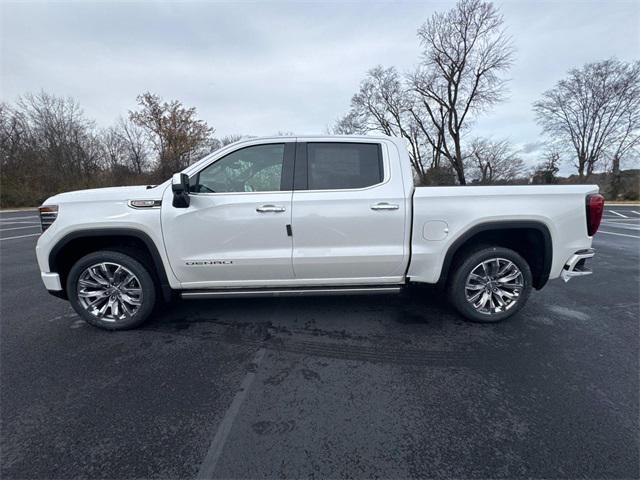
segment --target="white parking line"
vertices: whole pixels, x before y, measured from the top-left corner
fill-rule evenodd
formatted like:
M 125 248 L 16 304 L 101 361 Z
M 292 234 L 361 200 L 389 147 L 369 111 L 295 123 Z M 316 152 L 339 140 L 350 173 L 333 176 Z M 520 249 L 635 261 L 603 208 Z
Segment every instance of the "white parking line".
M 638 236 L 626 234 L 611 232 L 609 232 L 600 230 L 596 233 L 601 233 L 606 234 L 615 235 L 634 238 L 640 239 L 640 236 Z
M 196 479 L 211 479 L 213 475 L 234 421 L 238 414 L 241 406 L 247 395 L 266 352 L 265 348 L 260 348 L 256 353 L 252 362 L 253 368 L 244 377 L 236 394 L 219 425 L 215 435 L 211 443 L 204 459 L 199 469 Z
M 604 222 L 601 224 L 605 225 L 616 228 L 616 227 L 624 229 L 635 230 L 640 230 L 640 224 L 619 223 Z M 632 228 L 625 228 L 627 227 L 634 227 Z
M 23 224 L 21 225 L 30 224 L 34 224 L 39 225 L 40 223 L 41 222 L 31 221 L 13 221 L 1 222 L 0 220 L 0 226 L 4 226 L 16 224 Z
M 633 221 L 640 220 L 640 218 L 634 217 L 624 217 L 610 216 L 604 215 L 603 218 L 604 220 L 615 221 L 623 222 L 628 221 Z
M 612 213 L 619 216 L 620 217 L 624 218 L 628 218 L 627 216 L 612 210 L 608 210 L 608 212 Z
M 640 212 L 632 210 L 631 212 L 637 215 L 640 215 Z
M 23 220 L 30 219 L 39 219 L 39 217 L 37 216 L 26 216 L 24 217 L 0 217 L 0 221 Z
M 38 236 L 41 234 L 39 233 L 34 233 L 36 234 L 31 234 L 19 236 L 9 237 L 4 238 L 0 238 L 0 241 L 15 239 L 30 237 L 34 236 Z
M 38 225 L 30 225 L 32 226 L 13 227 L 12 228 L 0 229 L 0 232 L 7 231 L 22 229 L 27 229 L 32 228 L 30 229 L 36 228 L 40 228 L 40 226 Z

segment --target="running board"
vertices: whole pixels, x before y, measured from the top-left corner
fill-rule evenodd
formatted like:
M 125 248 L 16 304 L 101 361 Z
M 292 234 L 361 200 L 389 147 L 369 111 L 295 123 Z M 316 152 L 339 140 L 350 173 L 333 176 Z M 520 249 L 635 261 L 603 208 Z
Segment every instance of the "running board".
M 245 288 L 241 289 L 196 290 L 185 291 L 180 294 L 183 299 L 197 299 L 220 298 L 243 297 L 267 297 L 290 296 L 314 296 L 337 295 L 360 295 L 383 294 L 391 294 L 400 293 L 402 286 L 347 286 L 345 287 L 328 287 L 286 288 L 254 289 Z

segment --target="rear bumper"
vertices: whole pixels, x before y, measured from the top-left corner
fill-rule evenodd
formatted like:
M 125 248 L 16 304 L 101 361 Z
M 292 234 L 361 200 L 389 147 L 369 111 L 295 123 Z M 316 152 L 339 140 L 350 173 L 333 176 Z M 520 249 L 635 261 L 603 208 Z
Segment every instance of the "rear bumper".
M 570 257 L 565 264 L 561 273 L 561 277 L 566 283 L 572 278 L 580 276 L 584 276 L 592 274 L 592 272 L 586 265 L 587 260 L 592 258 L 595 254 L 594 249 L 589 249 L 579 250 Z

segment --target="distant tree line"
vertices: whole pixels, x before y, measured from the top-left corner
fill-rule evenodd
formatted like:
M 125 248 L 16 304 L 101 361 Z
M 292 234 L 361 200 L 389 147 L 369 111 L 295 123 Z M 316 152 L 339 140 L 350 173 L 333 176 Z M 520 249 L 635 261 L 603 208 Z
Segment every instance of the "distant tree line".
M 417 184 L 426 185 L 585 183 L 598 181 L 609 198 L 639 199 L 640 170 L 622 170 L 638 164 L 640 156 L 640 61 L 626 63 L 612 58 L 573 69 L 533 105 L 533 111 L 545 137 L 545 149 L 536 167 L 526 167 L 520 150 L 505 138 L 482 138 L 473 134 L 474 121 L 504 99 L 507 91 L 505 77 L 514 59 L 513 43 L 506 33 L 502 16 L 493 3 L 481 0 L 460 0 L 451 10 L 435 13 L 416 31 L 422 52 L 419 60 L 411 71 L 403 75 L 394 67 L 376 66 L 369 71 L 351 100 L 350 110 L 329 127 L 330 134 L 381 133 L 406 139 Z M 0 206 L 36 205 L 57 192 L 94 187 L 162 182 L 204 155 L 243 137 L 239 134 L 217 139 L 214 129 L 197 116 L 196 108 L 185 106 L 177 100 L 166 101 L 149 92 L 138 95 L 136 108 L 105 129 L 86 117 L 76 100 L 43 93 L 22 95 L 14 104 L 0 102 Z M 562 163 L 574 165 L 576 173 L 568 178 L 557 177 Z
M 226 144 L 238 140 L 240 136 L 216 138 L 213 129 L 197 116 L 196 108 L 187 108 L 177 101 L 164 102 L 156 95 L 145 93 L 137 97 L 137 107 L 108 128 L 98 128 L 94 122 L 86 117 L 75 99 L 58 97 L 42 92 L 22 96 L 12 105 L 0 102 L 0 204 L 4 207 L 37 204 L 55 193 L 78 189 L 117 185 L 152 184 L 164 181 L 173 173 L 181 170 L 194 161 Z

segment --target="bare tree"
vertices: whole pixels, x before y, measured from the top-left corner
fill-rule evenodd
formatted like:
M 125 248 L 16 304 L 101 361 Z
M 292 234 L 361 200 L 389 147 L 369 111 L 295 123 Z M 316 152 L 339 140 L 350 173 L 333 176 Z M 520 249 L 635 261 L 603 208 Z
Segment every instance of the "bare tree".
M 142 181 L 142 175 L 148 171 L 148 147 L 145 132 L 139 127 L 121 117 L 116 124 L 100 131 L 99 139 L 103 154 L 103 161 L 104 167 L 107 171 L 111 181 L 121 184 L 128 184 L 132 182 Z
M 229 134 L 218 139 L 222 147 L 223 146 L 229 145 L 231 144 L 239 141 L 247 137 L 246 135 L 238 134 Z
M 532 183 L 537 184 L 554 184 L 558 183 L 557 173 L 559 172 L 559 168 L 561 161 L 561 153 L 555 148 L 552 147 L 544 154 L 543 161 L 535 167 L 532 177 Z
M 111 126 L 101 131 L 100 136 L 100 140 L 104 153 L 104 162 L 106 167 L 111 171 L 122 170 L 126 168 L 127 146 L 117 127 Z
M 95 125 L 85 117 L 78 103 L 72 99 L 53 96 L 44 92 L 36 94 L 27 94 L 19 98 L 13 108 L 4 104 L 0 110 L 0 154 L 3 172 L 0 190 L 2 202 L 15 205 L 36 203 L 43 200 L 51 194 L 60 191 L 94 186 L 99 183 L 101 174 L 101 150 L 99 140 L 95 133 Z M 11 175 L 3 174 L 7 170 Z
M 424 138 L 423 142 L 428 151 L 429 160 L 431 170 L 439 170 L 441 166 L 441 160 L 443 157 L 443 153 L 448 151 L 446 135 L 446 112 L 443 106 L 439 105 L 434 108 L 430 108 L 425 98 L 419 94 L 415 87 L 415 83 L 420 81 L 417 75 L 415 75 L 409 79 L 413 84 L 412 98 L 415 99 L 410 110 L 419 133 Z
M 140 175 L 148 169 L 149 165 L 149 145 L 144 130 L 131 121 L 120 117 L 116 127 L 119 135 L 124 143 L 126 148 L 127 164 L 136 174 Z
M 1 178 L 6 179 L 6 172 L 15 171 L 20 161 L 21 152 L 24 148 L 27 135 L 28 126 L 26 124 L 24 116 L 13 108 L 7 102 L 0 102 L 0 167 L 4 173 Z
M 95 133 L 95 126 L 94 122 L 86 118 L 78 103 L 72 98 L 57 97 L 43 92 L 36 94 L 27 94 L 17 100 L 17 108 L 25 118 L 29 131 L 31 148 L 37 152 L 46 169 L 49 180 L 58 181 L 63 187 L 77 181 L 71 177 L 77 175 L 88 180 L 97 173 L 100 167 L 100 152 L 99 143 Z
M 137 97 L 137 101 L 140 108 L 138 111 L 129 111 L 129 118 L 135 124 L 145 129 L 149 135 L 149 139 L 158 154 L 158 173 L 165 178 L 189 165 L 194 159 L 211 149 L 212 135 L 214 131 L 205 121 L 196 119 L 196 107 L 186 108 L 179 101 L 163 102 L 160 97 L 148 92 Z
M 544 93 L 541 99 L 534 104 L 534 110 L 544 132 L 561 141 L 575 151 L 576 161 L 575 165 L 581 180 L 591 175 L 606 153 L 610 152 L 619 168 L 620 157 L 637 144 L 640 131 L 640 62 L 626 63 L 611 58 L 597 63 L 588 63 L 581 68 L 571 70 L 568 77 L 558 82 L 554 88 Z
M 210 142 L 209 153 L 213 152 L 223 147 L 241 140 L 245 138 L 250 138 L 249 136 L 238 134 L 231 134 L 218 138 L 212 138 Z
M 513 50 L 510 38 L 505 34 L 502 17 L 492 3 L 479 0 L 460 0 L 454 8 L 444 13 L 436 13 L 417 31 L 423 50 L 423 60 L 418 70 L 412 77 L 413 89 L 421 99 L 420 103 L 437 134 L 432 136 L 424 132 L 430 144 L 449 160 L 457 175 L 459 184 L 466 184 L 462 141 L 463 131 L 473 116 L 502 100 L 506 84 L 501 76 L 512 64 Z
M 345 118 L 349 125 L 365 131 L 376 131 L 387 135 L 402 137 L 408 140 L 410 161 L 418 178 L 423 178 L 425 174 L 425 169 L 422 158 L 422 148 L 423 142 L 419 128 L 412 113 L 413 101 L 404 85 L 402 79 L 394 67 L 386 68 L 378 66 L 369 71 L 366 77 L 361 83 L 359 91 L 351 99 L 351 111 Z
M 94 132 L 95 128 L 94 122 L 87 119 L 79 105 L 74 99 L 70 98 L 57 97 L 43 92 L 36 94 L 27 94 L 17 100 L 17 107 L 26 118 L 30 129 L 34 146 L 38 148 L 43 155 L 43 161 L 52 163 L 56 166 L 51 173 L 59 175 L 61 180 L 67 180 L 70 175 L 81 173 L 86 174 L 94 173 L 99 168 L 100 154 L 99 149 Z
M 346 114 L 336 120 L 333 125 L 327 128 L 327 133 L 333 135 L 357 135 L 366 134 L 367 130 L 362 123 L 355 111 L 351 110 Z
M 611 175 L 609 189 L 610 196 L 614 199 L 619 196 L 622 185 L 621 176 L 621 164 L 623 159 L 633 160 L 638 158 L 640 143 L 640 104 L 638 107 L 629 111 L 627 116 L 621 119 L 621 125 L 617 132 L 616 138 L 612 144 L 610 151 L 611 165 Z
M 448 178 L 449 167 L 442 168 L 441 159 L 447 159 L 460 184 L 466 184 L 464 169 L 465 163 L 462 142 L 463 132 L 474 116 L 502 99 L 505 87 L 501 74 L 511 65 L 513 52 L 510 39 L 504 33 L 502 18 L 492 3 L 479 0 L 460 0 L 454 8 L 444 13 L 436 13 L 417 31 L 423 51 L 423 59 L 416 72 L 403 79 L 394 67 L 386 68 L 378 66 L 369 71 L 352 99 L 350 112 L 338 120 L 330 131 L 334 133 L 358 133 L 376 131 L 388 135 L 404 137 L 408 140 L 411 163 L 421 183 L 433 183 L 430 174 L 442 179 Z
M 491 184 L 497 182 L 505 182 L 512 181 L 524 173 L 524 163 L 507 140 L 493 141 L 488 139 L 476 138 L 471 145 L 471 153 L 469 157 L 473 168 L 471 173 L 473 181 L 482 184 Z

